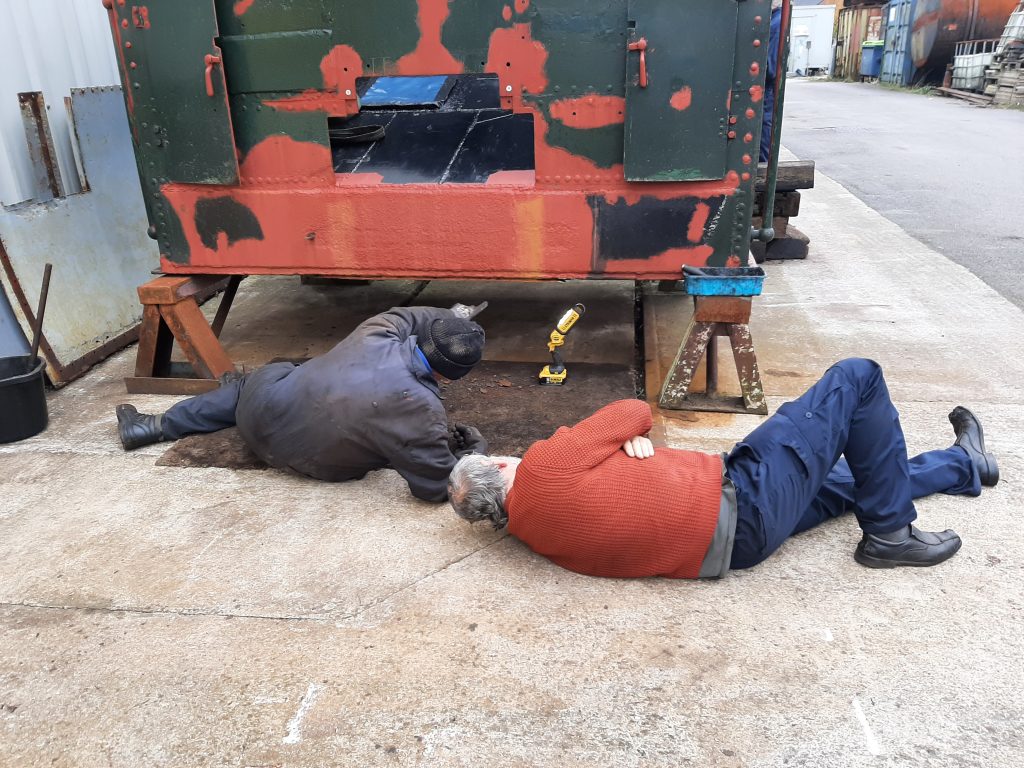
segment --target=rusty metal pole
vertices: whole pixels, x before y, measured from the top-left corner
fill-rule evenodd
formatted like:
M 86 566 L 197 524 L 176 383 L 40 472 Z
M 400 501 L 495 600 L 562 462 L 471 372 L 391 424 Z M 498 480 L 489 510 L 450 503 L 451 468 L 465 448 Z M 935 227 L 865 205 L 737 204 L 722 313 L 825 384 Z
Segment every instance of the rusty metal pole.
M 777 182 L 783 112 L 784 96 L 790 39 L 791 0 L 783 0 L 781 15 L 779 45 L 776 71 L 773 116 L 770 153 L 768 164 L 765 194 L 762 209 L 762 224 L 760 229 L 753 232 L 753 237 L 767 243 L 774 239 L 775 234 L 773 225 Z
M 30 370 L 34 367 L 38 354 L 39 347 L 42 337 L 42 327 L 47 303 L 50 280 L 52 268 L 52 264 L 46 263 L 44 269 L 44 274 L 37 309 L 32 328 L 33 333 L 32 338 L 31 348 L 28 365 Z

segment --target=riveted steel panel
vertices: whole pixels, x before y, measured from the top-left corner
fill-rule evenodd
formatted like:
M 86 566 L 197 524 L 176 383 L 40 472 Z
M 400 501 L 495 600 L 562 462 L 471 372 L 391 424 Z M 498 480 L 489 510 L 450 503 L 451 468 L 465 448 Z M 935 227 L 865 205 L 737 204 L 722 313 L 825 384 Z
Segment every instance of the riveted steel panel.
M 628 42 L 640 50 L 628 50 L 626 83 L 625 172 L 628 181 L 681 181 L 723 179 L 727 170 L 727 121 L 734 60 L 738 12 L 735 0 L 629 0 L 627 24 Z
M 224 57 L 224 69 L 231 94 L 285 91 L 297 91 L 322 87 L 323 79 L 320 63 L 331 47 L 331 29 L 311 29 L 286 32 L 225 37 L 219 38 Z
M 112 31 L 124 82 L 126 104 L 136 142 L 140 171 L 146 184 L 155 188 L 159 183 L 232 184 L 238 183 L 238 167 L 225 82 L 222 50 L 214 43 L 219 33 L 213 0 L 196 0 L 183 9 L 180 0 L 148 0 L 145 5 L 109 3 Z

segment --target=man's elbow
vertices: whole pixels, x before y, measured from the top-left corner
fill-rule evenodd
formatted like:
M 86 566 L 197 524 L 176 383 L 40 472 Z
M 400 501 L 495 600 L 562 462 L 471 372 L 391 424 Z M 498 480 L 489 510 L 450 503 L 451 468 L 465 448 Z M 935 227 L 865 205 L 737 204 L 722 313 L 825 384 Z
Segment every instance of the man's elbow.
M 410 484 L 410 490 L 413 496 L 424 501 L 436 503 L 443 502 L 448 499 L 447 487 L 447 483 L 443 483 L 440 487 L 431 485 L 431 486 L 416 485 Z

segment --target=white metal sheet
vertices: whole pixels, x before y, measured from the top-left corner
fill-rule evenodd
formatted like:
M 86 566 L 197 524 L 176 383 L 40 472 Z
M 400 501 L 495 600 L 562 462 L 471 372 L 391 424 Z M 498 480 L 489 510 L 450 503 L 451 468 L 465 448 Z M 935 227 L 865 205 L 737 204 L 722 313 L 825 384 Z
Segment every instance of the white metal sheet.
M 54 264 L 45 321 L 44 334 L 50 378 L 61 383 L 74 375 L 74 364 L 104 344 L 134 328 L 142 315 L 136 288 L 151 278 L 151 270 L 158 266 L 159 250 L 147 234 L 147 222 L 124 101 L 119 86 L 72 91 L 72 112 L 88 191 L 0 209 L 0 238 L 13 271 L 15 286 L 8 275 L 0 271 L 0 279 L 23 329 L 30 328 L 22 303 L 14 301 L 19 290 L 34 312 L 45 262 Z
M 40 91 L 44 94 L 59 167 L 70 194 L 79 190 L 71 137 L 63 101 L 71 88 L 116 85 L 119 81 L 106 12 L 99 0 L 0 0 L 0 202 L 10 205 L 32 197 L 32 173 L 17 98 L 19 92 Z

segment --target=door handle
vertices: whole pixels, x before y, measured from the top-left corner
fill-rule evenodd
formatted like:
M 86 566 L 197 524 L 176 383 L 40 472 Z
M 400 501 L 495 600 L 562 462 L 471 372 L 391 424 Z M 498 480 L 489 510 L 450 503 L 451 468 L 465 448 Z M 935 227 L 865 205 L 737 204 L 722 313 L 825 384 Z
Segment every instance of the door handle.
M 639 85 L 642 89 L 647 87 L 648 81 L 646 62 L 646 56 L 647 42 L 645 38 L 640 38 L 638 41 L 628 44 L 628 51 L 639 51 Z
M 216 56 L 211 54 L 207 54 L 204 59 L 205 67 L 205 78 L 206 92 L 209 98 L 214 96 L 214 88 L 212 76 L 212 68 L 216 65 L 220 65 L 222 60 L 220 56 Z

